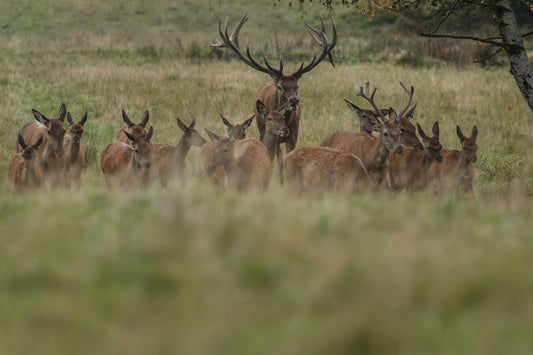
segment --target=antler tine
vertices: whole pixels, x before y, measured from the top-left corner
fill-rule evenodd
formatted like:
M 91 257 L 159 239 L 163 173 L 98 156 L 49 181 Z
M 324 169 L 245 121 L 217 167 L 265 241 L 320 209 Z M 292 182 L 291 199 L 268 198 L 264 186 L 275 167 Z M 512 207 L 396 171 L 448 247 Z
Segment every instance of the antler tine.
M 314 41 L 318 43 L 322 48 L 318 56 L 314 55 L 313 59 L 308 65 L 300 67 L 300 69 L 292 74 L 292 76 L 300 77 L 301 75 L 310 71 L 315 67 L 327 56 L 329 59 L 330 63 L 334 66 L 333 58 L 331 52 L 335 46 L 338 38 L 336 28 L 334 22 L 333 17 L 331 17 L 331 21 L 333 30 L 333 38 L 331 42 L 329 42 L 325 31 L 325 27 L 322 18 L 321 20 L 322 28 L 320 29 L 314 27 L 306 23 L 306 25 Z
M 404 117 L 403 116 L 406 112 L 411 104 L 414 92 L 414 88 L 412 85 L 410 91 L 408 90 L 402 82 L 400 82 L 400 84 L 402 87 L 407 93 L 409 98 L 408 99 L 408 103 L 398 116 L 400 118 Z
M 362 97 L 366 99 L 374 108 L 377 113 L 382 119 L 382 123 L 386 122 L 387 120 L 385 116 L 377 106 L 375 103 L 374 98 L 377 88 L 374 88 L 369 98 L 370 91 L 369 93 L 369 82 L 365 82 L 365 91 L 363 91 L 363 87 L 361 85 L 360 92 L 356 95 Z

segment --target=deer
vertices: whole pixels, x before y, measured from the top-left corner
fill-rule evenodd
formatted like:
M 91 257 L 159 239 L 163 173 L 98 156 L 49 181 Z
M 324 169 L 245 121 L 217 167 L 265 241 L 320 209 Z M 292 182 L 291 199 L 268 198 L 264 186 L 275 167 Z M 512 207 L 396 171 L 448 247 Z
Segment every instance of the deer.
M 333 191 L 342 194 L 351 194 L 358 191 L 367 191 L 374 188 L 374 184 L 361 160 L 353 154 L 344 152 L 340 150 L 327 147 L 315 146 L 307 146 L 298 148 L 286 155 L 284 161 L 287 180 L 291 193 L 298 194 L 305 192 L 309 192 L 321 194 L 327 191 Z
M 183 131 L 183 134 L 175 146 L 167 144 L 156 143 L 152 143 L 153 151 L 153 159 L 152 176 L 158 175 L 162 187 L 166 189 L 169 178 L 176 176 L 182 180 L 186 164 L 185 159 L 192 146 L 201 147 L 207 142 L 195 128 L 196 121 L 194 118 L 188 127 L 178 118 L 176 118 L 178 127 Z
M 18 192 L 23 192 L 42 187 L 43 179 L 41 168 L 37 158 L 37 153 L 43 141 L 43 136 L 40 136 L 38 140 L 32 145 L 27 145 L 22 135 L 18 134 L 18 143 L 23 150 L 15 155 L 10 162 L 8 169 L 8 179 L 14 190 Z
M 236 189 L 240 191 L 264 191 L 268 188 L 272 172 L 272 166 L 268 151 L 262 143 L 254 139 L 249 138 L 234 140 L 226 136 L 219 136 L 210 131 L 205 129 L 211 140 L 215 142 L 213 159 L 206 169 L 208 173 L 220 167 L 224 168 L 225 176 L 224 187 L 227 189 Z
M 404 151 L 401 142 L 400 119 L 404 114 L 410 105 L 414 89 L 412 86 L 408 104 L 398 115 L 393 108 L 389 108 L 389 116 L 388 120 L 381 110 L 376 105 L 374 98 L 377 88 L 370 93 L 368 81 L 365 85 L 365 91 L 361 86 L 360 91 L 357 95 L 362 97 L 370 103 L 381 118 L 381 120 L 376 117 L 376 124 L 379 125 L 379 137 L 374 137 L 365 132 L 338 131 L 329 136 L 322 141 L 319 145 L 341 150 L 348 153 L 352 153 L 362 160 L 369 175 L 378 187 L 385 188 L 387 183 L 386 179 L 389 163 L 389 156 L 392 151 L 400 154 Z
M 415 112 L 417 104 L 413 108 L 406 112 L 405 114 L 399 115 L 400 119 L 400 131 L 401 133 L 400 138 L 402 146 L 410 147 L 414 147 L 419 150 L 423 150 L 424 146 L 419 140 L 416 134 L 416 127 L 411 122 Z M 362 109 L 349 101 L 344 99 L 350 110 L 358 116 L 360 124 L 360 132 L 364 132 L 372 136 L 372 132 L 379 132 L 380 123 L 377 117 L 380 116 L 379 112 L 372 110 Z M 411 101 L 412 93 L 401 83 L 402 88 L 409 94 L 409 102 Z M 389 109 L 379 109 L 384 116 L 389 114 Z M 407 106 L 407 109 L 410 105 L 410 102 Z
M 85 164 L 84 150 L 81 144 L 81 140 L 83 133 L 85 123 L 87 119 L 87 112 L 85 112 L 81 120 L 76 123 L 73 120 L 70 112 L 67 113 L 67 121 L 69 125 L 69 134 L 65 135 L 64 140 L 65 159 L 64 174 L 65 184 L 68 188 L 72 182 L 75 188 L 79 189 L 81 185 L 81 174 Z
M 432 162 L 431 169 L 432 174 L 435 179 L 435 190 L 441 189 L 445 190 L 455 186 L 459 191 L 473 196 L 473 184 L 474 174 L 473 163 L 477 162 L 477 139 L 478 131 L 476 126 L 473 126 L 470 137 L 464 136 L 459 125 L 456 125 L 456 133 L 459 139 L 461 146 L 461 150 L 441 149 L 442 163 Z
M 431 166 L 433 162 L 442 163 L 443 159 L 441 152 L 442 146 L 439 140 L 439 126 L 438 121 L 433 124 L 432 131 L 433 136 L 427 136 L 418 122 L 417 127 L 419 133 L 423 140 L 424 150 L 420 151 L 413 148 L 406 148 L 402 154 L 394 153 L 390 154 L 390 163 L 389 176 L 392 190 L 400 190 L 405 188 L 411 191 L 418 191 L 423 189 L 428 186 L 432 178 L 430 171 Z
M 127 132 L 131 135 L 136 139 L 140 139 L 145 137 L 147 133 L 146 128 L 145 130 L 147 124 L 149 120 L 149 111 L 146 111 L 143 115 L 139 124 L 136 124 L 131 121 L 128 116 L 124 110 L 122 110 L 122 116 L 123 120 L 127 127 L 122 127 L 119 131 L 117 135 L 117 140 L 124 143 L 129 144 L 130 141 L 124 133 Z
M 259 90 L 254 102 L 254 111 L 257 117 L 257 125 L 261 142 L 265 134 L 265 121 L 257 114 L 255 102 L 259 100 L 264 103 L 267 112 L 271 112 L 277 109 L 286 103 L 292 98 L 298 98 L 298 82 L 304 74 L 310 72 L 327 57 L 330 63 L 334 66 L 332 51 L 336 44 L 338 38 L 336 28 L 332 17 L 331 20 L 333 35 L 333 39 L 329 43 L 326 33 L 324 23 L 321 18 L 321 28 L 316 28 L 306 23 L 306 25 L 313 40 L 319 44 L 321 49 L 318 55 L 315 54 L 312 60 L 306 66 L 303 62 L 298 69 L 289 75 L 283 75 L 283 63 L 281 57 L 278 69 L 273 68 L 264 57 L 264 65 L 259 64 L 252 56 L 248 46 L 245 54 L 240 48 L 238 40 L 239 33 L 248 18 L 245 14 L 230 35 L 228 35 L 227 24 L 228 26 L 228 19 L 226 19 L 223 32 L 220 20 L 218 21 L 218 30 L 220 39 L 210 45 L 214 47 L 219 48 L 227 48 L 234 52 L 241 61 L 255 70 L 270 75 L 273 81 L 263 85 Z M 290 134 L 279 142 L 285 143 L 286 153 L 292 151 L 296 146 L 299 130 L 299 123 L 301 116 L 301 109 L 298 103 L 298 108 L 287 117 L 285 122 Z
M 220 167 L 213 169 L 208 172 L 208 168 L 213 160 L 215 143 L 214 141 L 209 141 L 202 146 L 200 157 L 202 165 L 205 173 L 209 180 L 216 186 L 223 186 L 225 178 L 224 168 Z M 230 121 L 221 114 L 219 115 L 227 131 L 229 138 L 233 140 L 242 139 L 246 138 L 246 130 L 251 124 L 256 115 L 254 115 L 240 124 L 233 125 Z
M 43 136 L 43 140 L 37 152 L 37 159 L 42 171 L 44 183 L 52 187 L 57 187 L 63 184 L 63 172 L 65 161 L 63 142 L 65 133 L 63 125 L 66 114 L 66 107 L 64 103 L 60 106 L 59 113 L 59 117 L 55 119 L 49 119 L 35 109 L 31 109 L 36 121 L 24 124 L 17 134 L 22 136 L 27 145 L 34 145 Z M 17 152 L 22 152 L 23 148 L 17 139 Z
M 128 144 L 120 141 L 115 141 L 108 144 L 103 150 L 101 154 L 101 167 L 104 174 L 108 190 L 112 190 L 118 188 L 128 191 L 132 191 L 147 183 L 146 177 L 149 173 L 152 161 L 153 148 L 150 140 L 153 133 L 153 127 L 151 126 L 145 137 L 138 139 L 126 131 L 123 132 L 128 140 Z
M 279 170 L 280 185 L 283 185 L 283 153 L 280 146 L 282 139 L 288 136 L 290 131 L 286 124 L 286 118 L 292 114 L 298 107 L 299 101 L 297 98 L 293 97 L 286 103 L 276 110 L 271 111 L 267 111 L 265 105 L 259 100 L 256 101 L 256 110 L 257 114 L 265 123 L 265 132 L 261 141 L 268 150 L 271 162 L 272 162 L 276 156 Z

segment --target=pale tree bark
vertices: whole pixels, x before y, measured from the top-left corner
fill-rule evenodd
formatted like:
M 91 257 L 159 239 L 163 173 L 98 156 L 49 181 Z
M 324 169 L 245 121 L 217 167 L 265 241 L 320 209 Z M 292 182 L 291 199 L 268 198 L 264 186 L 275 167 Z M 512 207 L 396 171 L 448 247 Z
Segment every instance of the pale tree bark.
M 527 52 L 524 46 L 522 38 L 519 32 L 515 15 L 512 9 L 510 0 L 495 0 L 496 9 L 494 13 L 495 17 L 501 37 L 502 42 L 502 46 L 506 54 L 510 64 L 510 71 L 514 78 L 521 93 L 529 106 L 530 109 L 533 113 L 533 70 L 530 62 L 527 56 Z

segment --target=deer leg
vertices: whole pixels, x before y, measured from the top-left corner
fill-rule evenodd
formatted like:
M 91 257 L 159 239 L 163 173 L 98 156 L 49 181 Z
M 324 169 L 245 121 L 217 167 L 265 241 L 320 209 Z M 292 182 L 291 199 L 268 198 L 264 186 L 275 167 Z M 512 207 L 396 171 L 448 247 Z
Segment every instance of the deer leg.
M 282 187 L 283 185 L 283 154 L 279 142 L 276 147 L 276 152 L 277 164 L 279 169 L 279 173 L 280 183 Z

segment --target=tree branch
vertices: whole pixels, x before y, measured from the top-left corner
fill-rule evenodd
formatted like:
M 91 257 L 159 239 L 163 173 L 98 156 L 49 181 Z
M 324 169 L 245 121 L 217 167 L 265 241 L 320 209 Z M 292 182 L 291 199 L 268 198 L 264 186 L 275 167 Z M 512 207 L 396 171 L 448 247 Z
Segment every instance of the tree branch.
M 477 37 L 469 36 L 461 36 L 449 35 L 441 34 L 421 33 L 419 32 L 418 34 L 423 37 L 440 38 L 464 39 L 485 43 L 497 46 L 503 46 L 502 42 L 494 41 L 489 39 L 485 39 Z

